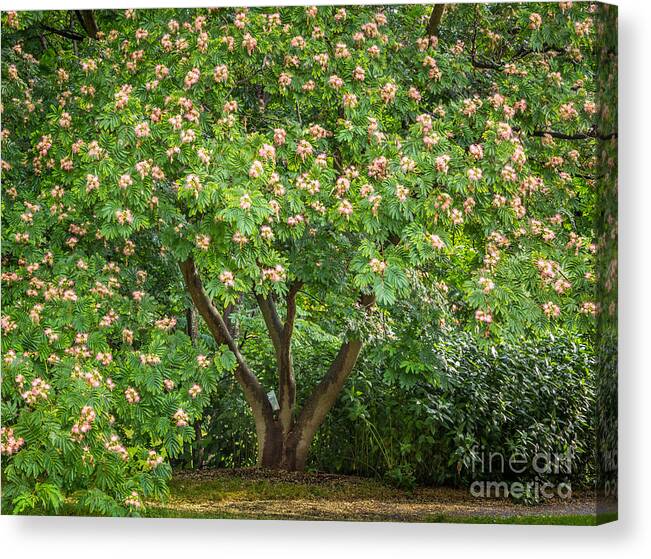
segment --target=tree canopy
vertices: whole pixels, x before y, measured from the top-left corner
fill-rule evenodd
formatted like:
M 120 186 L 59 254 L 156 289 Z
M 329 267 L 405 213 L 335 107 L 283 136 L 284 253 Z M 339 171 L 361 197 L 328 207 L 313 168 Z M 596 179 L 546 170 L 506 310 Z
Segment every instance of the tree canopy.
M 557 328 L 590 332 L 598 309 L 594 293 L 596 144 L 613 136 L 597 126 L 594 41 L 598 12 L 596 4 L 563 2 L 535 4 L 427 5 L 99 11 L 75 17 L 70 11 L 3 14 L 3 165 L 3 452 L 10 458 L 2 473 L 12 483 L 6 494 L 17 511 L 39 505 L 56 506 L 66 493 L 77 489 L 91 511 L 138 511 L 142 497 L 164 493 L 168 462 L 195 433 L 191 424 L 200 417 L 220 374 L 235 374 L 254 413 L 262 462 L 302 468 L 309 444 L 353 368 L 365 340 L 391 325 L 393 307 L 417 294 L 430 309 L 430 328 L 469 330 L 487 345 Z M 297 409 L 291 341 L 297 319 L 317 323 L 342 344 L 310 397 Z M 266 386 L 249 364 L 243 331 L 253 312 L 265 324 L 277 363 L 277 384 Z M 210 336 L 197 335 L 193 312 L 201 315 Z M 265 397 L 271 387 L 279 390 L 279 411 Z

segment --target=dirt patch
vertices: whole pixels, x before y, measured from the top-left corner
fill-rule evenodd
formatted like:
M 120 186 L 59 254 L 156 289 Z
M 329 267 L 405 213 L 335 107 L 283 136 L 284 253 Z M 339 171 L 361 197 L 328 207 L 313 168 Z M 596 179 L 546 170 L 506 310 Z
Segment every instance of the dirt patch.
M 461 517 L 500 517 L 582 515 L 594 515 L 596 510 L 595 496 L 589 492 L 575 493 L 571 499 L 552 499 L 538 505 L 531 506 L 515 504 L 510 500 L 497 498 L 487 499 L 474 497 L 465 489 L 445 487 L 420 487 L 413 491 L 403 491 L 366 478 L 319 473 L 286 472 L 258 469 L 238 469 L 234 470 L 205 470 L 181 472 L 176 475 L 171 485 L 172 496 L 166 503 L 154 505 L 154 515 L 220 518 L 246 518 L 424 522 L 438 518 Z

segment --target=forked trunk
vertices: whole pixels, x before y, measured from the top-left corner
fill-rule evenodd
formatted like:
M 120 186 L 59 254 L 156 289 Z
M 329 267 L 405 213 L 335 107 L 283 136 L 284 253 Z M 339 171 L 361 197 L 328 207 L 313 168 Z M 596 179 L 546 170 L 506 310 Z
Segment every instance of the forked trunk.
M 295 419 L 291 419 L 289 424 L 276 417 L 256 415 L 256 426 L 262 426 L 257 429 L 259 449 L 258 456 L 258 465 L 264 467 L 300 471 L 304 470 L 312 441 L 317 431 L 335 402 L 345 382 L 352 370 L 362 347 L 361 340 L 351 340 L 344 343 L 327 373 L 303 405 L 301 411 Z
M 257 464 L 262 467 L 300 471 L 305 468 L 308 452 L 315 434 L 335 402 L 354 366 L 362 346 L 361 340 L 352 338 L 343 342 L 330 368 L 303 405 L 299 414 L 294 414 L 296 389 L 291 352 L 291 341 L 296 313 L 296 296 L 303 283 L 295 282 L 290 286 L 286 301 L 286 319 L 284 325 L 280 320 L 272 297 L 256 296 L 276 354 L 279 378 L 279 406 L 274 410 L 261 383 L 249 368 L 229 325 L 228 316 L 221 314 L 205 291 L 192 257 L 181 263 L 181 269 L 186 286 L 194 304 L 217 343 L 226 345 L 234 355 L 237 363 L 234 374 L 253 413 L 258 444 Z M 376 302 L 373 294 L 361 294 L 358 304 L 368 313 Z

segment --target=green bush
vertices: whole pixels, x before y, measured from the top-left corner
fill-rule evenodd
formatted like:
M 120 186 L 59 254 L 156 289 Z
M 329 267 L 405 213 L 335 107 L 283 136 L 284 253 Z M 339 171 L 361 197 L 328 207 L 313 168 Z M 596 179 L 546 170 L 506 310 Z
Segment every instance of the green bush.
M 594 449 L 594 397 L 591 372 L 594 362 L 591 347 L 579 340 L 552 337 L 524 342 L 516 346 L 500 345 L 488 351 L 479 347 L 464 333 L 437 342 L 433 350 L 439 356 L 440 366 L 428 380 L 404 381 L 404 375 L 387 369 L 379 354 L 368 353 L 333 414 L 323 427 L 315 443 L 312 466 L 319 469 L 384 477 L 401 485 L 409 485 L 411 476 L 419 483 L 464 484 L 483 478 L 497 479 L 517 477 L 507 471 L 482 474 L 482 451 L 485 471 L 491 453 L 500 453 L 507 458 L 518 451 L 527 458 L 528 468 L 518 477 L 529 480 L 537 477 L 530 464 L 537 452 L 562 453 L 573 452 L 572 471 L 567 477 L 575 482 L 587 482 L 593 474 L 592 453 Z

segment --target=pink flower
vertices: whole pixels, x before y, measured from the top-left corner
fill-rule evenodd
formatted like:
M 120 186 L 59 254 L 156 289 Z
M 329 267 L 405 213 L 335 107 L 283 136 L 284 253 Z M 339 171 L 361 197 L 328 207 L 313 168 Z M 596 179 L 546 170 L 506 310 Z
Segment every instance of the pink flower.
M 352 205 L 349 201 L 344 199 L 339 205 L 338 210 L 339 214 L 340 214 L 345 217 L 348 218 L 352 215 L 353 211 L 353 209 Z
M 575 118 L 578 116 L 578 112 L 575 107 L 573 103 L 562 104 L 559 108 L 559 115 L 562 120 L 570 120 Z
M 179 409 L 174 413 L 173 418 L 176 423 L 176 426 L 181 427 L 187 426 L 189 421 L 189 416 L 183 409 Z
M 118 184 L 120 189 L 124 190 L 128 188 L 129 186 L 133 185 L 133 180 L 129 174 L 125 174 L 120 177 L 119 182 Z
M 559 316 L 561 311 L 559 306 L 551 302 L 545 302 L 542 306 L 544 312 L 547 317 L 551 318 L 555 318 Z
M 421 100 L 422 96 L 420 92 L 417 88 L 411 86 L 408 92 L 408 96 L 413 100 L 417 102 Z
M 400 184 L 399 183 L 396 187 L 395 192 L 396 196 L 400 202 L 404 202 L 406 201 L 408 197 L 410 192 L 409 189 Z
M 449 154 L 445 154 L 440 156 L 436 157 L 435 163 L 435 167 L 437 171 L 442 173 L 447 174 L 449 167 L 449 163 L 451 158 Z
M 387 177 L 388 167 L 388 159 L 384 156 L 380 156 L 375 158 L 368 167 L 368 175 L 378 180 L 382 180 Z
M 252 202 L 251 198 L 249 194 L 246 194 L 242 195 L 239 202 L 240 208 L 246 211 L 248 211 L 252 206 Z
M 140 400 L 140 396 L 136 389 L 131 387 L 129 387 L 124 391 L 125 397 L 128 403 L 133 404 L 138 403 Z
M 18 452 L 25 442 L 23 437 L 15 438 L 13 428 L 3 427 L 0 430 L 0 454 L 10 456 Z
M 67 112 L 63 112 L 59 120 L 59 125 L 63 128 L 68 128 L 71 126 L 72 120 L 71 115 Z
M 199 82 L 200 76 L 200 71 L 198 68 L 194 68 L 188 72 L 185 77 L 184 81 L 184 85 L 187 90 L 194 85 Z
M 332 75 L 331 77 L 330 75 L 329 82 L 328 80 L 329 85 L 335 89 L 340 89 L 344 84 L 344 83 L 343 79 L 336 75 Z
M 234 277 L 233 273 L 225 270 L 226 271 L 221 272 L 219 276 L 219 279 L 222 284 L 227 287 L 234 287 L 235 284 Z
M 225 65 L 219 65 L 214 68 L 213 75 L 214 81 L 217 83 L 223 83 L 228 80 L 229 74 L 228 67 Z
M 352 108 L 356 107 L 358 103 L 358 99 L 356 95 L 351 93 L 347 93 L 343 95 L 343 102 L 344 106 L 348 108 Z
M 204 234 L 200 234 L 195 237 L 195 243 L 196 245 L 200 250 L 207 251 L 210 245 L 211 240 L 210 236 Z
M 296 36 L 291 39 L 290 44 L 293 48 L 304 49 L 306 45 L 306 43 L 305 39 L 301 36 Z
M 134 127 L 135 135 L 139 138 L 146 137 L 150 135 L 150 131 L 149 124 L 146 122 L 141 122 Z
M 157 454 L 154 450 L 150 450 L 148 453 L 147 458 L 147 464 L 149 468 L 153 469 L 160 465 L 163 461 L 163 457 Z
M 249 33 L 245 33 L 242 43 L 242 46 L 246 49 L 249 56 L 251 55 L 257 46 L 257 40 Z
M 385 103 L 389 103 L 394 100 L 397 92 L 397 87 L 395 83 L 389 82 L 383 86 L 380 90 L 380 95 L 382 99 Z
M 143 505 L 142 504 L 139 497 L 137 492 L 136 491 L 132 491 L 130 495 L 124 500 L 124 504 L 129 507 L 139 508 Z
M 273 268 L 265 269 L 262 270 L 262 274 L 263 280 L 267 280 L 276 283 L 278 283 L 285 280 L 286 274 L 284 269 L 282 265 L 278 264 Z
M 202 354 L 197 356 L 197 362 L 200 368 L 208 368 L 209 366 L 209 358 Z
M 581 306 L 579 312 L 583 314 L 596 315 L 597 313 L 597 305 L 593 302 L 584 302 Z
M 472 168 L 467 170 L 467 175 L 470 181 L 477 181 L 481 180 L 482 176 L 482 170 L 478 168 Z
M 188 391 L 189 395 L 194 399 L 202 392 L 202 389 L 200 385 L 196 384 L 194 384 Z
M 277 128 L 275 129 L 274 130 L 274 143 L 278 146 L 282 145 L 285 143 L 286 139 L 286 131 L 282 128 Z
M 292 78 L 290 74 L 284 72 L 280 74 L 279 79 L 279 83 L 281 87 L 288 87 L 292 82 Z
M 263 164 L 258 160 L 254 160 L 249 170 L 249 177 L 253 178 L 254 179 L 258 178 L 263 174 L 264 170 Z
M 273 145 L 267 144 L 265 142 L 259 150 L 258 153 L 259 156 L 265 159 L 275 159 L 276 155 L 276 151 Z
M 484 277 L 480 277 L 478 281 L 479 284 L 485 294 L 489 293 L 494 289 L 495 285 L 493 281 L 489 279 Z
M 473 144 L 469 146 L 469 151 L 473 158 L 477 160 L 479 160 L 483 158 L 483 149 L 481 145 L 477 144 Z
M 301 140 L 298 144 L 296 150 L 296 154 L 304 161 L 309 156 L 313 154 L 313 147 L 309 142 L 305 140 Z
M 371 269 L 374 273 L 382 275 L 384 272 L 387 266 L 386 262 L 380 260 L 376 258 L 374 258 L 370 260 L 369 265 Z
M 540 28 L 542 24 L 542 18 L 540 14 L 536 13 L 532 13 L 529 17 L 529 28 L 533 30 L 536 30 Z
M 481 322 L 488 324 L 492 323 L 493 319 L 491 313 L 480 310 L 477 310 L 475 314 L 475 319 Z

